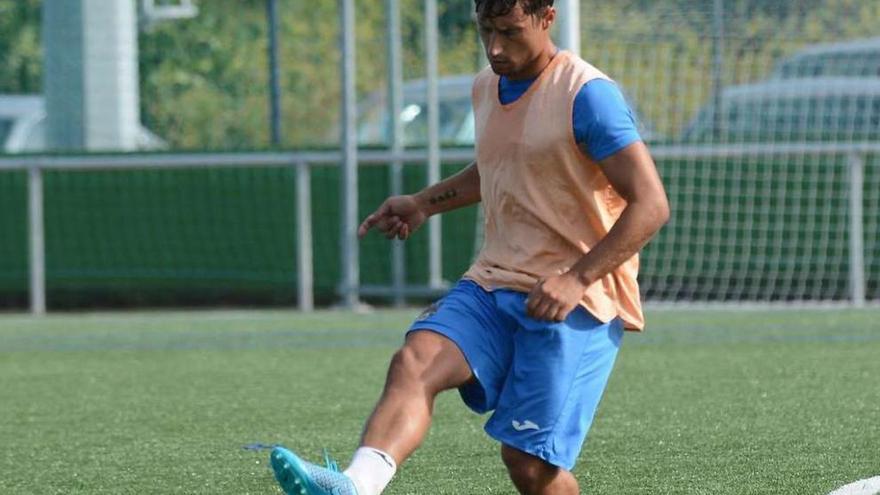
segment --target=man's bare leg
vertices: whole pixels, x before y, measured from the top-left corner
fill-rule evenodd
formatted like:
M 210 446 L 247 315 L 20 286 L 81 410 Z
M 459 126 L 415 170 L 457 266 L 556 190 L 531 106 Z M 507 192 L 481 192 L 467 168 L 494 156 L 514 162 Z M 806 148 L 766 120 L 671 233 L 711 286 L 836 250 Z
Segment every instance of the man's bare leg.
M 304 460 L 290 450 L 280 446 L 273 449 L 270 460 L 276 478 L 285 493 L 308 495 L 380 495 L 396 472 L 397 464 L 402 462 L 420 445 L 429 428 L 435 395 L 442 391 L 462 385 L 473 379 L 470 368 L 456 344 L 445 337 L 430 331 L 417 331 L 409 334 L 404 345 L 394 356 L 390 365 L 384 391 L 364 430 L 361 447 L 356 450 L 351 463 L 343 473 L 339 472 L 335 463 L 328 460 L 326 468 Z
M 551 465 L 536 457 L 503 444 L 501 454 L 512 481 L 522 495 L 579 495 L 579 486 L 572 473 L 564 469 Z
M 393 357 L 389 368 L 383 393 L 365 427 L 361 445 L 379 449 L 391 455 L 398 464 L 404 462 L 421 443 L 429 429 L 435 396 L 442 391 L 458 387 L 474 379 L 468 364 L 457 345 L 447 338 L 431 331 L 416 331 L 409 334 L 404 345 Z
M 377 495 L 381 493 L 395 474 L 398 465 L 408 458 L 421 443 L 429 430 L 435 397 L 442 391 L 460 386 L 473 379 L 470 367 L 458 347 L 451 340 L 432 331 L 425 330 L 410 333 L 404 345 L 393 357 L 389 369 L 384 390 L 371 416 L 365 426 L 361 443 L 345 473 L 353 481 L 359 495 Z

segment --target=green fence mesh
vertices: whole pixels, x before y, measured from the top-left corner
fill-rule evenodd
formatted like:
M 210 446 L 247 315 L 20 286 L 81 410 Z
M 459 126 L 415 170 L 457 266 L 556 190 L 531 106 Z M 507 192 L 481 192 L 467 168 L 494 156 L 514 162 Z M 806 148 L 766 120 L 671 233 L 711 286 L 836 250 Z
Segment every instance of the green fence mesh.
M 297 272 L 296 177 L 293 168 L 254 168 L 242 167 L 173 170 L 49 171 L 44 176 L 46 255 L 46 282 L 50 307 L 147 304 L 294 303 L 296 298 Z M 340 274 L 339 176 L 337 167 L 317 166 L 311 171 L 315 300 L 322 304 L 334 301 Z M 26 173 L 0 173 L 0 256 L 0 290 L 7 305 L 24 305 L 28 283 L 27 240 L 27 192 Z M 467 208 L 444 217 L 444 278 L 454 281 L 471 262 L 476 224 L 476 208 Z M 361 241 L 361 281 L 365 284 L 390 285 L 391 269 L 389 242 L 375 233 Z M 360 211 L 364 215 L 376 208 L 389 193 L 390 167 L 373 166 L 360 168 Z M 407 283 L 426 284 L 427 230 L 418 231 L 406 245 Z M 408 190 L 417 190 L 427 179 L 422 168 L 405 167 L 404 181 Z M 444 166 L 444 174 L 451 175 L 461 168 L 457 165 Z
M 47 287 L 50 307 L 224 303 L 291 304 L 296 301 L 297 274 L 296 176 L 294 168 L 241 167 L 178 170 L 48 171 L 44 177 Z M 844 301 L 849 295 L 849 185 L 847 158 L 809 155 L 781 156 L 728 159 L 663 160 L 658 163 L 671 199 L 673 219 L 643 253 L 641 284 L 646 298 L 656 301 Z M 24 172 L 0 173 L 0 288 L 4 306 L 26 305 L 28 286 L 27 227 L 27 184 Z M 311 173 L 315 298 L 320 303 L 334 302 L 340 277 L 339 173 L 336 166 L 314 166 Z M 880 299 L 880 159 L 873 155 L 865 161 L 864 226 L 867 297 Z M 443 278 L 454 282 L 467 268 L 475 253 L 475 237 L 480 235 L 476 206 L 443 215 Z M 390 242 L 374 233 L 361 241 L 361 280 L 363 284 L 391 285 Z M 360 217 L 370 213 L 389 194 L 390 168 L 366 165 L 359 170 Z M 407 284 L 427 284 L 427 230 L 420 230 L 405 245 Z M 404 168 L 404 190 L 417 191 L 427 180 L 422 166 Z M 461 165 L 445 165 L 444 177 L 457 172 Z

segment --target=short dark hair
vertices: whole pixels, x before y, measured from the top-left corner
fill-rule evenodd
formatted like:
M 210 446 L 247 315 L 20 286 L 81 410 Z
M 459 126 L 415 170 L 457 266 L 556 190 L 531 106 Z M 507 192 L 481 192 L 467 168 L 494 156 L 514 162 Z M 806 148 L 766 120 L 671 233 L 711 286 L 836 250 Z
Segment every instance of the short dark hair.
M 479 17 L 492 18 L 506 15 L 510 13 L 518 3 L 520 4 L 523 10 L 526 15 L 534 15 L 542 12 L 547 8 L 553 6 L 555 0 L 475 0 L 475 9 L 476 13 Z

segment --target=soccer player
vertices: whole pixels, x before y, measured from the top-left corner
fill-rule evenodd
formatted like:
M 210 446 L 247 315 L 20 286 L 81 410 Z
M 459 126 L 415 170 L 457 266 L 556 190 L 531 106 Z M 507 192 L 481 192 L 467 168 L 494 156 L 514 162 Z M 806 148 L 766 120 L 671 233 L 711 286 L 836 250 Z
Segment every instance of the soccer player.
M 549 33 L 556 16 L 552 0 L 475 0 L 479 30 L 491 67 L 477 74 L 473 87 L 477 160 L 463 171 L 416 194 L 390 197 L 358 227 L 360 237 L 374 227 L 389 238 L 406 239 L 431 216 L 481 201 L 485 211 L 485 241 L 478 258 L 455 287 L 414 322 L 390 364 L 384 391 L 366 425 L 350 466 L 341 474 L 330 461 L 327 469 L 307 462 L 282 447 L 270 454 L 277 480 L 288 494 L 379 495 L 389 483 L 398 467 L 420 445 L 428 430 L 436 394 L 457 387 L 466 405 L 478 413 L 493 411 L 484 430 L 501 444 L 501 457 L 519 493 L 566 495 L 580 493 L 572 471 L 612 369 L 625 330 L 641 330 L 644 326 L 637 282 L 638 252 L 669 218 L 667 198 L 653 161 L 636 130 L 635 119 L 617 86 L 604 74 L 570 52 L 556 50 Z

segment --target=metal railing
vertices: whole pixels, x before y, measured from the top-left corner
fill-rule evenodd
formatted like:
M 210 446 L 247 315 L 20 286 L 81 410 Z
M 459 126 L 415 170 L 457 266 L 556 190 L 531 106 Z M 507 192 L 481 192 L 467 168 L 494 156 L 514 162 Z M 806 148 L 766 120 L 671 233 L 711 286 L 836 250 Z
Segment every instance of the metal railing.
M 0 171 L 24 170 L 28 172 L 28 201 L 30 296 L 30 308 L 33 315 L 46 313 L 45 254 L 45 239 L 43 211 L 43 171 L 54 170 L 83 171 L 133 169 L 190 169 L 228 167 L 244 168 L 263 167 L 294 167 L 296 171 L 297 268 L 300 275 L 297 284 L 299 308 L 303 310 L 313 310 L 313 279 L 312 230 L 310 180 L 312 167 L 339 166 L 344 160 L 344 153 L 337 151 L 307 151 L 299 152 L 186 153 L 174 154 L 114 154 L 61 156 L 31 155 L 0 157 Z M 426 287 L 405 287 L 405 265 L 401 262 L 396 269 L 401 272 L 395 276 L 396 283 L 391 287 L 365 286 L 358 284 L 351 288 L 342 286 L 342 295 L 355 304 L 360 294 L 381 295 L 391 294 L 399 301 L 403 301 L 406 295 L 427 293 Z M 391 163 L 404 164 L 424 163 L 427 158 L 426 152 L 413 150 L 394 153 L 379 151 L 359 150 L 357 157 L 360 166 L 377 166 Z M 442 157 L 448 163 L 463 163 L 474 159 L 471 150 L 446 150 Z M 342 256 L 356 259 L 357 243 L 345 243 Z M 438 253 L 435 257 L 439 259 L 440 245 L 430 242 L 429 251 Z M 430 289 L 436 292 L 440 287 Z
M 310 172 L 312 167 L 338 167 L 344 160 L 344 153 L 337 151 L 297 151 L 292 152 L 189 153 L 171 154 L 111 154 L 66 156 L 29 155 L 0 157 L 0 171 L 23 170 L 28 172 L 28 201 L 30 293 L 30 308 L 33 314 L 46 313 L 45 254 L 43 207 L 43 170 L 85 171 L 90 170 L 209 168 L 224 167 L 293 167 L 296 171 L 297 265 L 299 275 L 297 291 L 300 310 L 313 309 L 313 282 L 312 225 L 310 199 Z M 849 185 L 849 223 L 850 304 L 859 307 L 865 305 L 864 217 L 863 196 L 865 155 L 880 154 L 880 143 L 778 144 L 680 146 L 656 146 L 650 151 L 656 160 L 682 159 L 691 160 L 757 156 L 774 156 L 794 154 L 840 156 L 847 157 Z M 393 152 L 378 150 L 358 150 L 358 166 L 422 165 L 430 159 L 429 150 L 405 150 Z M 408 295 L 423 295 L 439 288 L 404 286 L 405 273 L 397 273 L 393 278 L 396 282 L 389 287 L 355 285 L 351 290 L 355 301 L 361 294 L 388 295 L 401 302 Z M 473 151 L 469 149 L 440 149 L 439 157 L 442 164 L 468 163 L 474 159 Z M 436 250 L 438 258 L 440 246 L 430 242 L 428 250 Z M 358 251 L 358 245 L 345 244 L 347 250 Z M 396 271 L 405 270 L 402 263 L 394 263 Z M 341 256 L 357 256 L 357 252 L 343 252 Z

